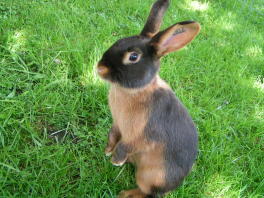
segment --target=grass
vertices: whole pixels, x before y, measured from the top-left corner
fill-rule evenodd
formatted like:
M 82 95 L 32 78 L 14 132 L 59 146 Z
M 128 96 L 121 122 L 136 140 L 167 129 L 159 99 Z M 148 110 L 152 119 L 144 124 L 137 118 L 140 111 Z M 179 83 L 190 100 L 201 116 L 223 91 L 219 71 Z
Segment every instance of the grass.
M 115 0 L 109 1 L 99 0 L 51 1 L 29 0 L 0 0 L 0 197 L 115 197 L 120 190 L 131 188 L 135 186 L 133 167 L 129 165 L 119 168 L 113 167 L 103 153 L 108 130 L 111 125 L 111 117 L 107 103 L 107 94 L 108 86 L 95 75 L 94 66 L 104 51 L 117 39 L 139 33 L 146 19 L 152 0 Z M 167 197 L 210 198 L 259 198 L 264 197 L 264 64 L 264 9 L 262 0 L 200 0 L 173 1 L 165 17 L 162 29 L 176 22 L 190 19 L 199 21 L 202 26 L 201 33 L 192 44 L 180 51 L 172 54 L 163 59 L 161 69 L 161 77 L 166 80 L 189 110 L 199 130 L 199 155 L 193 170 L 182 186 Z

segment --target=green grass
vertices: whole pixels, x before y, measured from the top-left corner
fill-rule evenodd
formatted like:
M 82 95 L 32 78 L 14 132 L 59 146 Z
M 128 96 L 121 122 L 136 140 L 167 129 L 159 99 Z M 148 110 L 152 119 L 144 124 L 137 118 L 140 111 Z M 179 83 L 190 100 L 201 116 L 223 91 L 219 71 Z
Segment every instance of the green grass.
M 120 168 L 112 166 L 103 153 L 108 130 L 111 125 L 111 116 L 107 103 L 107 94 L 108 86 L 95 75 L 94 66 L 104 51 L 117 39 L 139 33 L 147 17 L 152 0 L 77 0 L 73 1 L 45 0 L 0 0 L 0 197 L 115 197 L 120 190 L 132 188 L 135 186 L 133 166 L 127 165 Z M 199 155 L 193 170 L 182 186 L 167 197 L 210 198 L 257 198 L 264 197 L 264 39 L 264 9 L 263 0 L 216 0 L 198 1 L 173 1 L 165 17 L 163 28 L 180 21 L 193 19 L 200 22 L 202 26 L 201 34 L 186 48 L 162 59 L 161 77 L 167 81 L 188 109 L 199 129 Z M 50 135 L 60 130 L 57 135 Z

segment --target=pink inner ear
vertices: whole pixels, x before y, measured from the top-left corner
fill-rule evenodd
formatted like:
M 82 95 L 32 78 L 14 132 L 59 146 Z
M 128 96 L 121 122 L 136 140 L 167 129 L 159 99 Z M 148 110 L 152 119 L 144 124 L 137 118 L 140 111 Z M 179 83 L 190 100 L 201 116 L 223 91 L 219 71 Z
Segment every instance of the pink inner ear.
M 189 42 L 190 38 L 190 36 L 188 36 L 188 31 L 186 30 L 180 33 L 175 34 L 177 35 L 171 35 L 162 45 L 162 47 L 168 48 L 172 50 L 176 50 L 182 47 L 187 43 Z
M 157 51 L 157 55 L 160 57 L 170 52 L 176 51 L 183 47 L 193 40 L 200 30 L 200 26 L 198 23 L 194 22 L 184 22 L 173 25 L 160 33 L 158 33 L 153 39 L 153 44 L 155 47 Z

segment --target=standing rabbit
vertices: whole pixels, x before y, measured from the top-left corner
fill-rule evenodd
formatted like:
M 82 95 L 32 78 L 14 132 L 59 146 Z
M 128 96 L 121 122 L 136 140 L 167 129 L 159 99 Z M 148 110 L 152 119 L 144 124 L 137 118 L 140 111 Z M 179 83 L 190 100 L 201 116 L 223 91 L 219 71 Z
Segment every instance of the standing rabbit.
M 170 87 L 159 77 L 158 73 L 160 65 L 160 58 L 166 54 L 177 50 L 183 47 L 194 39 L 199 32 L 200 26 L 197 22 L 191 21 L 179 22 L 160 32 L 159 31 L 163 16 L 169 5 L 169 0 L 157 0 L 152 7 L 150 14 L 142 31 L 139 35 L 121 39 L 118 41 L 105 52 L 98 64 L 97 69 L 99 75 L 110 83 L 111 87 L 109 95 L 109 103 L 113 119 L 113 124 L 109 134 L 108 144 L 105 150 L 106 155 L 112 155 L 112 164 L 120 166 L 127 162 L 135 163 L 136 169 L 136 180 L 138 188 L 126 191 L 122 191 L 119 195 L 120 198 L 131 198 L 156 197 L 161 196 L 179 186 L 191 169 L 196 158 L 198 141 L 196 128 L 186 109 L 177 98 Z

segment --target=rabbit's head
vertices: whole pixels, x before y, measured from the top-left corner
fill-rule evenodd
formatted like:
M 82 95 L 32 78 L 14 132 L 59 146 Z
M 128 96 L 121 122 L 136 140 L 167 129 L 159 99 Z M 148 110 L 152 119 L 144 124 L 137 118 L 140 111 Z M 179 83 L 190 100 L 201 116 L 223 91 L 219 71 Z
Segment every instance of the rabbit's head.
M 183 47 L 194 39 L 195 36 L 199 33 L 200 25 L 194 21 L 186 21 L 177 23 L 160 32 L 159 31 L 163 16 L 169 5 L 169 0 L 157 0 L 152 7 L 150 14 L 143 29 L 139 35 L 125 38 L 119 40 L 106 51 L 98 64 L 97 69 L 98 73 L 102 78 L 127 88 L 137 88 L 142 87 L 149 83 L 155 76 L 159 68 L 159 58 L 166 54 L 177 50 Z

